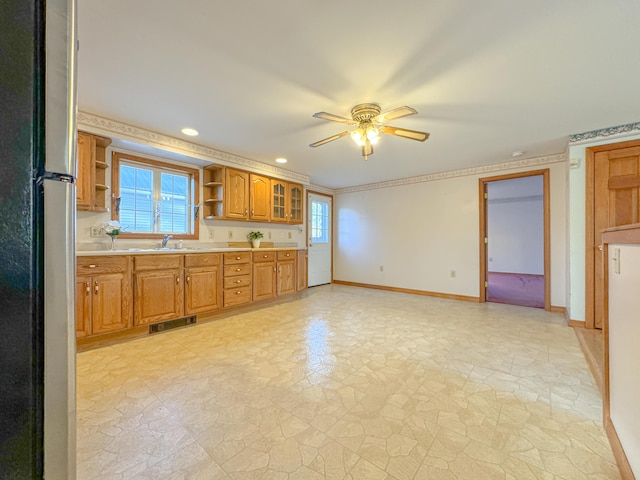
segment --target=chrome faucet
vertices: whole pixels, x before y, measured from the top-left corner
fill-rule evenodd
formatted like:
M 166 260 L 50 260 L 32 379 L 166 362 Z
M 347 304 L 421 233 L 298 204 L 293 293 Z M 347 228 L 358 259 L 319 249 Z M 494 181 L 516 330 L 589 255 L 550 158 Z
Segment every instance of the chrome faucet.
M 166 234 L 168 235 L 164 235 L 163 238 L 161 246 L 161 248 L 166 248 L 168 242 L 173 236 L 174 235 Z

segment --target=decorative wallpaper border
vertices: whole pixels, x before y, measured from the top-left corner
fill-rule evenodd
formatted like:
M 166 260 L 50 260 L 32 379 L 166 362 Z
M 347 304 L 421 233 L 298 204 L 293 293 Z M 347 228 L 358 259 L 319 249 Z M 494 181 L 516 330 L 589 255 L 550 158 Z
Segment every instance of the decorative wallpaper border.
M 602 129 L 570 135 L 569 140 L 570 145 L 589 140 L 591 141 L 618 135 L 623 135 L 633 133 L 640 133 L 640 122 L 639 122 Z
M 84 112 L 78 112 L 77 119 L 78 125 L 89 130 L 98 129 L 122 139 L 137 141 L 150 146 L 162 149 L 170 148 L 173 152 L 189 156 L 197 155 L 201 159 L 229 164 L 251 169 L 256 169 L 306 184 L 310 184 L 310 177 L 305 175 L 244 157 L 232 154 L 213 148 L 200 145 L 127 124 Z
M 547 164 L 568 162 L 568 153 L 511 161 L 502 163 L 445 172 L 417 176 L 357 186 L 340 188 L 335 190 L 336 195 L 361 191 L 414 184 L 446 179 L 466 176 L 481 175 L 494 172 L 529 167 L 533 167 Z

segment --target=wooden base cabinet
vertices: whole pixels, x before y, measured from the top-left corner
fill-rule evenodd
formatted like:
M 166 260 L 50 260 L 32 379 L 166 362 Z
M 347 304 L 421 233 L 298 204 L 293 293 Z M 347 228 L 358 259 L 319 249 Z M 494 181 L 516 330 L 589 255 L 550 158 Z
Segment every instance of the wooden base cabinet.
M 253 301 L 258 301 L 275 297 L 276 295 L 276 252 L 253 252 Z
M 77 267 L 75 301 L 76 311 L 76 337 L 80 338 L 125 330 L 131 327 L 131 313 L 132 309 L 130 257 L 115 256 L 113 257 L 82 257 L 77 260 Z
M 185 314 L 190 315 L 217 310 L 222 307 L 222 265 L 221 254 L 190 254 L 185 256 Z
M 224 253 L 224 280 L 223 303 L 224 307 L 228 307 L 252 303 L 252 256 L 250 251 L 244 252 Z
M 297 250 L 297 257 L 296 270 L 297 268 L 296 276 L 297 290 L 299 291 L 303 290 L 307 288 L 307 262 L 308 256 L 306 250 Z
M 182 277 L 183 271 L 183 255 L 150 255 L 148 256 L 136 256 L 134 262 L 134 282 L 135 286 L 134 293 L 134 302 L 135 306 L 134 325 L 143 325 L 184 317 L 184 285 Z
M 292 250 L 288 250 L 286 251 L 277 251 L 277 295 L 279 296 L 296 292 L 296 252 Z

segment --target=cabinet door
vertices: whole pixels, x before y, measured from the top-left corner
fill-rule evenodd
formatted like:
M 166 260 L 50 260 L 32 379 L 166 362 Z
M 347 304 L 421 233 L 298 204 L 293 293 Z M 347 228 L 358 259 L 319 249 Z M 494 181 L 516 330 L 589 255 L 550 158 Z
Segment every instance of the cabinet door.
M 224 187 L 225 205 L 226 212 L 225 213 L 226 218 L 237 219 L 248 219 L 249 215 L 249 174 L 250 173 L 230 168 L 225 169 L 225 183 Z
M 93 202 L 93 186 L 94 182 L 93 177 L 94 173 L 93 168 L 93 159 L 95 155 L 95 140 L 92 135 L 82 132 L 78 132 L 77 167 L 76 190 L 76 205 L 78 210 L 90 210 Z
M 222 291 L 221 287 L 222 279 L 222 270 L 220 266 L 213 266 L 209 267 L 194 267 L 190 268 L 185 271 L 186 296 L 185 313 L 190 315 L 203 312 L 212 311 L 221 308 L 222 304 Z
M 303 186 L 299 184 L 289 183 L 288 186 L 289 215 L 289 223 L 298 224 L 303 224 L 303 213 L 304 209 L 303 204 Z
M 307 254 L 306 250 L 299 250 L 297 253 L 296 271 L 297 289 L 299 291 L 307 288 Z
M 257 301 L 274 297 L 276 293 L 276 266 L 274 262 L 253 263 L 253 301 Z
M 276 222 L 287 222 L 287 183 L 280 180 L 271 179 L 271 221 Z
M 278 262 L 277 293 L 278 296 L 296 292 L 295 273 L 295 260 L 290 261 L 286 261 Z
M 184 294 L 180 268 L 179 269 L 153 270 L 135 273 L 135 308 L 134 325 L 141 325 L 183 317 Z
M 92 334 L 90 329 L 91 321 L 92 279 L 90 277 L 76 276 L 75 295 L 76 333 L 76 338 L 82 338 Z
M 269 221 L 270 217 L 270 201 L 271 197 L 270 190 L 270 179 L 259 175 L 251 174 L 250 177 L 250 219 L 258 221 Z
M 94 276 L 92 288 L 93 292 L 92 307 L 92 318 L 91 331 L 92 335 L 107 333 L 127 329 L 129 326 L 129 318 L 128 313 L 130 304 L 127 298 L 128 294 L 128 282 L 126 276 L 129 274 L 117 273 L 112 274 L 105 274 Z

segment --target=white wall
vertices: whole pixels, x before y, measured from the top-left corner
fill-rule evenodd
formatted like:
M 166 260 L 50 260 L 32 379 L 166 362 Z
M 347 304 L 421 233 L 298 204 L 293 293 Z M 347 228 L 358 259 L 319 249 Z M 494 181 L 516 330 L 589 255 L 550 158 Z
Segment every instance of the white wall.
M 362 283 L 405 288 L 475 297 L 479 296 L 479 226 L 478 179 L 508 173 L 545 168 L 550 168 L 551 236 L 551 305 L 566 306 L 566 163 L 552 163 L 544 166 L 472 174 L 450 178 L 346 193 L 338 191 L 334 199 L 335 224 L 334 279 Z
M 544 275 L 544 208 L 542 196 L 522 198 L 500 199 L 492 200 L 489 196 L 487 218 L 489 243 L 488 247 L 488 271 L 492 272 L 515 273 L 539 275 Z

